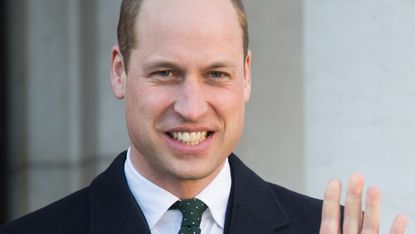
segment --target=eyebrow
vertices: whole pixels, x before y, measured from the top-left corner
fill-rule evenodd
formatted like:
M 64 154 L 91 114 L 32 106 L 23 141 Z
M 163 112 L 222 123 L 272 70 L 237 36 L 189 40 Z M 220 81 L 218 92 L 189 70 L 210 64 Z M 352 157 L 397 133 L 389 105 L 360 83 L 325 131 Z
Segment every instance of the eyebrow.
M 183 70 L 183 68 L 177 64 L 173 62 L 171 62 L 167 60 L 159 60 L 157 59 L 143 64 L 143 67 L 144 71 L 149 71 L 156 70 L 162 68 L 167 68 L 175 70 Z M 226 68 L 231 70 L 235 70 L 235 66 L 230 63 L 226 61 L 217 61 L 204 67 L 203 70 L 212 70 L 222 68 Z
M 156 61 L 151 61 L 143 64 L 143 67 L 145 71 L 147 71 L 162 68 L 171 68 L 175 70 L 179 70 L 180 68 L 177 64 L 164 60 L 154 60 Z
M 234 68 L 235 66 L 230 64 L 230 63 L 224 61 L 222 62 L 216 62 L 206 67 L 209 69 L 227 68 L 232 69 L 230 70 L 234 70 Z

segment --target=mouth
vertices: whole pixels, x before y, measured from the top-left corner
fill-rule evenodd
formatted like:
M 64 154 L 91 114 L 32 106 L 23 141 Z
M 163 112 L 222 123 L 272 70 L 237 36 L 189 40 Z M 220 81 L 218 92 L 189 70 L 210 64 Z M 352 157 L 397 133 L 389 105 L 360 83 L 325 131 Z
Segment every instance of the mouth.
M 190 145 L 196 145 L 201 143 L 204 141 L 214 133 L 213 131 L 197 131 L 193 132 L 171 131 L 173 132 L 168 132 L 166 133 L 170 138 L 183 144 Z

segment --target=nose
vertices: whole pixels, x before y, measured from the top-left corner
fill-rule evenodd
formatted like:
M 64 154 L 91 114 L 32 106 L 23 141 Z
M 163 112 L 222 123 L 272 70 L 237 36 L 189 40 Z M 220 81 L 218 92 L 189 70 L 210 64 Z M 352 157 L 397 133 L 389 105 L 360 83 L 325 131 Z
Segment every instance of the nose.
M 203 87 L 203 83 L 198 79 L 187 78 L 183 82 L 179 87 L 177 94 L 176 100 L 174 104 L 174 111 L 180 115 L 185 121 L 196 122 L 202 118 L 206 114 L 208 110 L 208 104 L 206 98 L 206 91 Z

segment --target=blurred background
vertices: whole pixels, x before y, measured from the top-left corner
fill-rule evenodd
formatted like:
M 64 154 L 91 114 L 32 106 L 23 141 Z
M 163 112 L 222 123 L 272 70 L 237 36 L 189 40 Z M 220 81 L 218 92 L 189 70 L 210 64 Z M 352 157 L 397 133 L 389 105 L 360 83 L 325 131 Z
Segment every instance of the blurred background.
M 408 233 L 415 233 L 415 155 L 415 13 L 415 1 L 401 0 L 367 1 L 313 0 L 245 0 L 249 21 L 251 48 L 253 54 L 252 95 L 248 104 L 244 136 L 236 151 L 243 160 L 264 178 L 310 196 L 321 198 L 327 181 L 334 177 L 342 179 L 345 184 L 352 172 L 360 172 L 366 175 L 367 185 L 379 185 L 383 190 L 382 216 L 384 233 L 388 228 L 394 215 L 399 212 L 406 212 L 410 218 Z M 112 97 L 109 84 L 110 49 L 116 42 L 116 29 L 120 0 L 1 0 L 1 67 L 0 106 L 1 110 L 0 129 L 0 224 L 39 208 L 86 185 L 112 161 L 116 155 L 129 146 L 123 115 L 123 103 Z

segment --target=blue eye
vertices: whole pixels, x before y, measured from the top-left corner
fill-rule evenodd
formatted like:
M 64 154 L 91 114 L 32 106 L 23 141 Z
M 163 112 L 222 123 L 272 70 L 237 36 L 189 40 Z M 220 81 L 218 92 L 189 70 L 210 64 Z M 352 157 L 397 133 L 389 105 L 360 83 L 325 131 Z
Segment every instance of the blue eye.
M 210 77 L 215 78 L 221 78 L 225 77 L 225 73 L 217 71 L 212 71 L 214 72 L 210 72 L 209 75 Z
M 154 72 L 150 73 L 149 78 L 155 82 L 169 83 L 173 82 L 177 82 L 181 80 L 180 73 L 179 73 L 174 70 L 170 70 L 166 69 L 168 70 L 155 70 Z
M 166 77 L 167 77 L 173 74 L 172 73 L 170 70 L 166 70 L 164 71 L 159 71 L 155 73 L 159 76 Z

